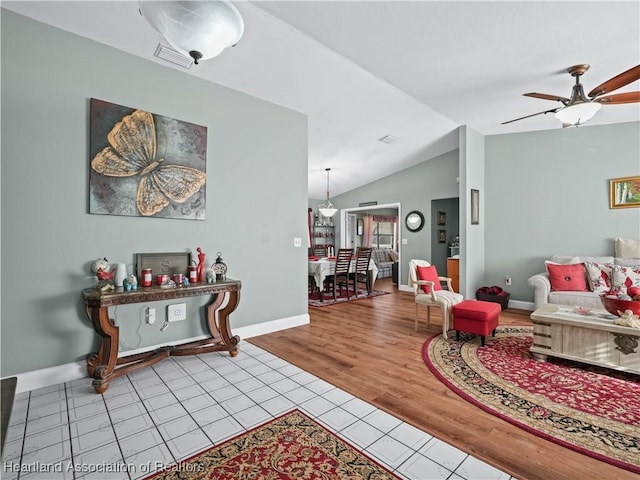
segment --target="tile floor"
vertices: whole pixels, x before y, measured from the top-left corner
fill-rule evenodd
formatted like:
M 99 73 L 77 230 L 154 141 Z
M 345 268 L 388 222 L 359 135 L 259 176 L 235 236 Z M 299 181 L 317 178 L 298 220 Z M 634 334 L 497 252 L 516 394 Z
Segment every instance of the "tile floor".
M 511 479 L 508 475 L 417 429 L 252 344 L 242 342 L 239 355 L 233 359 L 226 353 L 214 353 L 189 357 L 172 357 L 153 366 L 116 379 L 103 396 L 95 393 L 88 378 L 81 379 L 16 395 L 6 441 L 0 476 L 4 480 L 29 479 L 138 479 L 210 447 L 297 407 L 401 477 L 408 479 Z

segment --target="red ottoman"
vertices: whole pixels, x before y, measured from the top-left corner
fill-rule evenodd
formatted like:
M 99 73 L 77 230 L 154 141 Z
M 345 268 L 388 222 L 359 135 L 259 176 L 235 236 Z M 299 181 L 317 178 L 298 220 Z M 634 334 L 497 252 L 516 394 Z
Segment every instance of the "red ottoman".
M 484 346 L 486 336 L 491 332 L 495 337 L 495 330 L 498 325 L 498 320 L 501 309 L 500 303 L 470 300 L 466 300 L 451 307 L 453 318 L 453 327 L 456 331 L 456 339 L 459 340 L 459 332 L 463 331 L 481 336 L 481 345 Z

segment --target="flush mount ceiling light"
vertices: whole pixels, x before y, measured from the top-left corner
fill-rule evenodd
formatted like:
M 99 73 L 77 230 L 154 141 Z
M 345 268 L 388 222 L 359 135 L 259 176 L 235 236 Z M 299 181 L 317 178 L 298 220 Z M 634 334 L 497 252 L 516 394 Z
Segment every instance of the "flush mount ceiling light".
M 325 170 L 327 173 L 327 179 L 326 202 L 319 205 L 319 212 L 325 217 L 330 217 L 334 215 L 337 211 L 333 206 L 330 201 L 329 177 L 330 168 L 326 168 Z
M 210 59 L 220 54 L 225 48 L 235 45 L 243 35 L 244 27 L 244 22 L 239 12 L 233 4 L 227 0 L 173 1 L 151 1 L 139 0 L 139 12 L 151 26 L 162 35 L 172 47 L 182 54 L 193 58 L 195 65 L 201 60 Z

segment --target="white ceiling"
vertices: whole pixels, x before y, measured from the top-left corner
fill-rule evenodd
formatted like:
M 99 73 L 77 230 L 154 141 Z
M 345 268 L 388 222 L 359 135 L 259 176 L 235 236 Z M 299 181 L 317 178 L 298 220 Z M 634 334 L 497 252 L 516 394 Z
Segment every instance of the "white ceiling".
M 532 91 L 569 97 L 574 80 L 565 71 L 571 65 L 588 62 L 592 67 L 582 78 L 585 91 L 640 63 L 640 1 L 487 2 L 483 1 L 388 1 L 274 1 L 235 2 L 245 21 L 245 34 L 237 46 L 185 72 L 309 115 L 309 197 L 324 198 L 326 186 L 325 167 L 331 167 L 331 197 L 457 148 L 457 126 L 468 125 L 485 135 L 560 128 L 560 122 L 551 115 L 541 115 L 507 125 L 499 123 L 559 106 L 559 103 L 521 96 Z M 40 21 L 174 68 L 182 69 L 152 56 L 161 37 L 138 14 L 138 1 L 38 1 L 2 2 L 1 6 Z M 605 105 L 589 125 L 640 121 L 640 104 Z M 388 146 L 377 140 L 389 133 L 400 140 Z M 614 92 L 640 91 L 640 81 Z

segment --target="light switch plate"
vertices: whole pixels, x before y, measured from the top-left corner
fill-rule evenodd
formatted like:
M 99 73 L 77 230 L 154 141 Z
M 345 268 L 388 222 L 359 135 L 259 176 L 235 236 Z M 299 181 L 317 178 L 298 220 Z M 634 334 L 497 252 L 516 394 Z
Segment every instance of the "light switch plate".
M 180 304 L 175 304 L 167 306 L 167 321 L 172 322 L 186 320 L 186 306 L 185 302 Z

